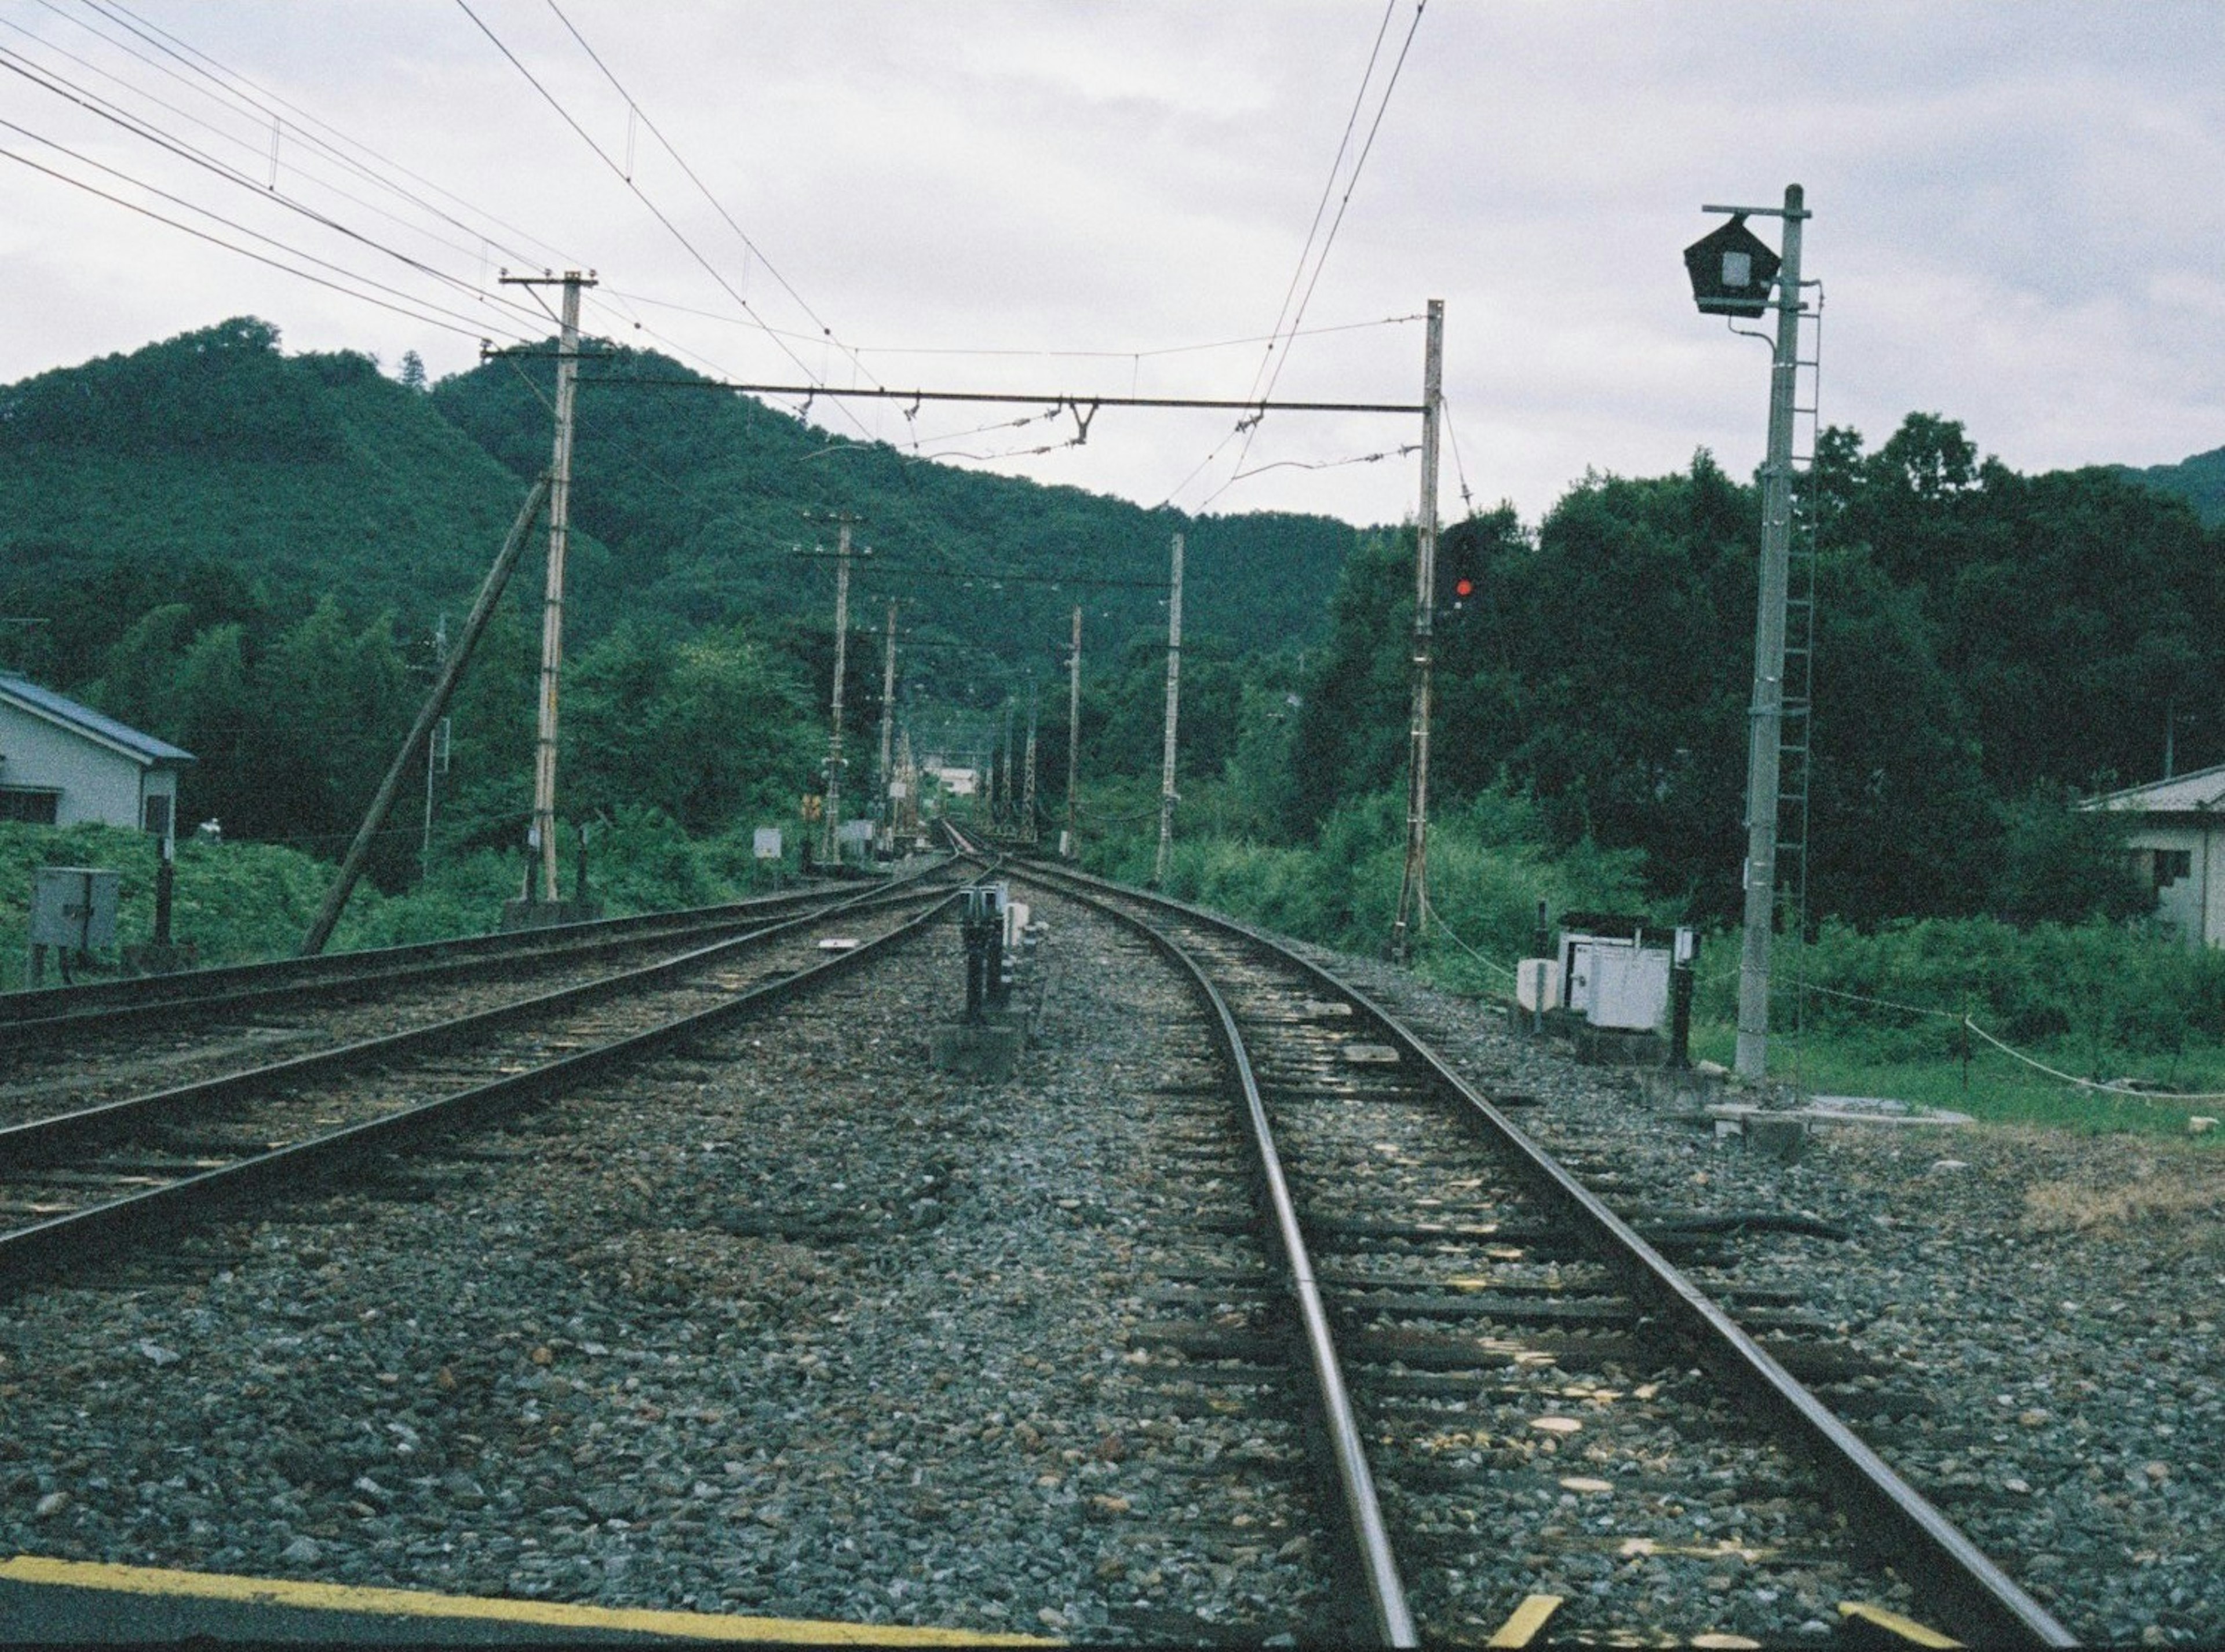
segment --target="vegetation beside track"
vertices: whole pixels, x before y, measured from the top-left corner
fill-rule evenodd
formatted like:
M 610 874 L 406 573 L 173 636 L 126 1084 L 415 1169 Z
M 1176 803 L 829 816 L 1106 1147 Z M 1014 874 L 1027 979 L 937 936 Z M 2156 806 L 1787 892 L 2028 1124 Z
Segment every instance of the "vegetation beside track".
M 2225 955 L 2190 948 L 2155 927 L 2097 916 L 2072 924 L 1978 916 L 1908 921 L 1867 932 L 1828 920 L 1806 950 L 1807 1015 L 1803 1037 L 1772 1040 L 1772 1074 L 1814 1092 L 1880 1096 L 1970 1112 L 1980 1118 L 2093 1130 L 2184 1132 L 2189 1114 L 2218 1115 L 2219 1104 L 2084 1091 L 2027 1066 L 1962 1027 L 1963 1018 L 2044 1065 L 2081 1079 L 2134 1081 L 2190 1096 L 2225 1093 Z M 1645 896 L 1639 855 L 1585 841 L 1559 851 L 1546 843 L 1535 805 L 1501 788 L 1452 808 L 1431 823 L 1430 927 L 1416 941 L 1416 970 L 1437 986 L 1480 997 L 1505 997 L 1514 960 L 1531 953 L 1537 908 L 1651 912 L 1668 927 L 1677 917 Z M 1401 870 L 1402 799 L 1380 793 L 1338 809 L 1306 847 L 1259 844 L 1239 836 L 1177 834 L 1170 859 L 1168 891 L 1310 941 L 1366 955 L 1380 955 L 1392 923 Z M 1729 1065 L 1734 1037 L 1738 934 L 1728 929 L 1703 938 L 1694 1054 Z M 1140 793 L 1119 808 L 1100 796 L 1100 817 L 1121 822 L 1115 834 L 1084 840 L 1089 869 L 1132 883 L 1149 881 L 1156 851 L 1156 820 L 1144 820 Z M 1777 1026 L 1790 1028 L 1797 959 L 1778 952 Z M 1185 794 L 1184 818 L 1213 817 L 1213 788 Z
M 175 941 L 193 943 L 203 965 L 250 962 L 293 955 L 336 871 L 334 864 L 282 845 L 186 839 L 178 844 L 172 934 Z M 772 888 L 774 874 L 754 859 L 748 830 L 696 839 L 655 811 L 621 809 L 612 825 L 592 839 L 591 892 L 612 915 L 709 905 Z M 60 828 L 0 822 L 0 990 L 25 985 L 29 905 L 35 867 L 44 864 L 106 867 L 119 871 L 118 945 L 144 944 L 152 935 L 157 845 L 147 834 L 95 825 Z M 334 952 L 483 934 L 494 928 L 502 903 L 517 893 L 522 875 L 519 858 L 483 850 L 436 861 L 432 877 L 402 894 L 384 895 L 367 883 L 358 885 L 330 946 Z

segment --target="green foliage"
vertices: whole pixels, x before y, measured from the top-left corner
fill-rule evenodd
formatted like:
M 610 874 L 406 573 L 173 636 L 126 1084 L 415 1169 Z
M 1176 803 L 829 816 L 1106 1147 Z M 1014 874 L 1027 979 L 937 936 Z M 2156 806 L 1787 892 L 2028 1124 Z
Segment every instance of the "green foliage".
M 2156 903 L 2155 891 L 2135 877 L 2127 850 L 2122 816 L 2076 808 L 2076 797 L 2065 788 L 2042 784 L 2003 807 L 2000 856 L 1993 883 L 1991 907 L 1999 916 L 2022 926 L 2039 923 L 2076 924 L 2095 917 L 2119 921 L 2150 914 Z
M 2019 799 L 2041 784 L 2060 797 L 2104 774 L 2152 775 L 2173 718 L 2182 768 L 2225 759 L 2225 530 L 2204 530 L 2184 508 L 2097 469 L 2025 478 L 1982 458 L 1958 423 L 1919 413 L 1873 454 L 1853 431 L 1826 430 L 1797 505 L 1817 533 L 1809 880 L 1811 908 L 1869 927 L 1909 914 L 1970 915 L 1993 907 L 2025 921 L 2133 908 L 2097 846 L 2059 854 Z M 1739 909 L 1759 501 L 1701 453 L 1685 474 L 1643 480 L 1590 474 L 1530 535 L 1504 510 L 1452 526 L 1441 545 L 1447 565 L 1476 572 L 1476 597 L 1436 618 L 1432 794 L 1449 805 L 1506 782 L 1535 796 L 1547 842 L 1562 851 L 1586 839 L 1643 852 L 1645 893 L 1671 912 L 1719 921 Z M 1404 769 L 1412 548 L 1404 537 L 1364 543 L 1341 581 L 1294 741 L 1295 825 L 1309 830 L 1346 800 L 1393 786 Z
M 2098 1077 L 2111 1054 L 2151 1056 L 2180 1052 L 2192 1036 L 2225 1042 L 2225 954 L 2193 947 L 2150 927 L 2095 917 L 2073 925 L 2045 921 L 2023 927 L 1992 917 L 1908 920 L 1865 932 L 1834 921 L 1822 924 L 1797 963 L 1782 949 L 1772 970 L 1773 1025 L 1791 1028 L 1796 982 L 1803 975 L 1809 990 L 1805 1025 L 1885 1060 L 1938 1059 L 1959 1052 L 1963 1014 L 2013 1045 L 2053 1051 Z M 1721 1021 L 1735 1018 L 1737 938 L 1729 934 L 1711 947 L 1702 969 L 1695 1013 Z

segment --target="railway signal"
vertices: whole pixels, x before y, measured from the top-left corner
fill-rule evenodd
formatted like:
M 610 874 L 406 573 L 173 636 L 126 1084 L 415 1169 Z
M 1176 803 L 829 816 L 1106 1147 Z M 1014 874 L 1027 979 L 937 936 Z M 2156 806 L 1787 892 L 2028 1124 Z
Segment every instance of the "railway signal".
M 1759 1080 L 1766 1074 L 1772 928 L 1775 915 L 1781 740 L 1784 710 L 1785 636 L 1791 522 L 1792 440 L 1799 338 L 1802 231 L 1809 214 L 1800 185 L 1787 186 L 1782 208 L 1703 206 L 1702 211 L 1727 214 L 1731 221 L 1684 250 L 1696 303 L 1702 313 L 1757 317 L 1772 307 L 1777 312 L 1763 492 L 1763 525 L 1750 729 L 1742 946 L 1735 1070 L 1742 1077 Z M 1744 226 L 1748 216 L 1778 216 L 1784 225 L 1781 260 Z

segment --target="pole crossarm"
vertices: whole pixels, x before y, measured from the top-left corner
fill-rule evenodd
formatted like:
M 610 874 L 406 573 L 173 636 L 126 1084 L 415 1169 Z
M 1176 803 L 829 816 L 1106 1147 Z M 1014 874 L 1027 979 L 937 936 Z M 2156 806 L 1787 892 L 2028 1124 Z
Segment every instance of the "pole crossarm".
M 1423 403 L 1134 396 L 1087 394 L 957 390 L 746 383 L 680 376 L 625 375 L 594 377 L 593 383 L 659 387 L 779 396 L 875 399 L 909 402 L 954 402 L 1043 406 L 1092 411 L 1100 408 L 1182 408 L 1249 412 L 1320 412 L 1420 415 L 1428 410 Z M 483 359 L 517 356 L 563 359 L 567 353 L 529 346 L 481 350 Z M 573 359 L 609 359 L 601 351 L 572 351 Z

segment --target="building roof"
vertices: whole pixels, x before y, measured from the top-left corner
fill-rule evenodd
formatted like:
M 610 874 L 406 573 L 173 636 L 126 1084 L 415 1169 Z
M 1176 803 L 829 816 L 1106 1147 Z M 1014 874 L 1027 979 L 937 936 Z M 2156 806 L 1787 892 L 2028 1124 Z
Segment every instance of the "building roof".
M 12 704 L 32 714 L 64 725 L 90 739 L 123 753 L 146 766 L 172 766 L 196 762 L 193 754 L 139 731 L 19 675 L 0 673 L 0 703 Z
M 2086 800 L 2080 807 L 2152 813 L 2192 813 L 2225 808 L 2225 763 Z

